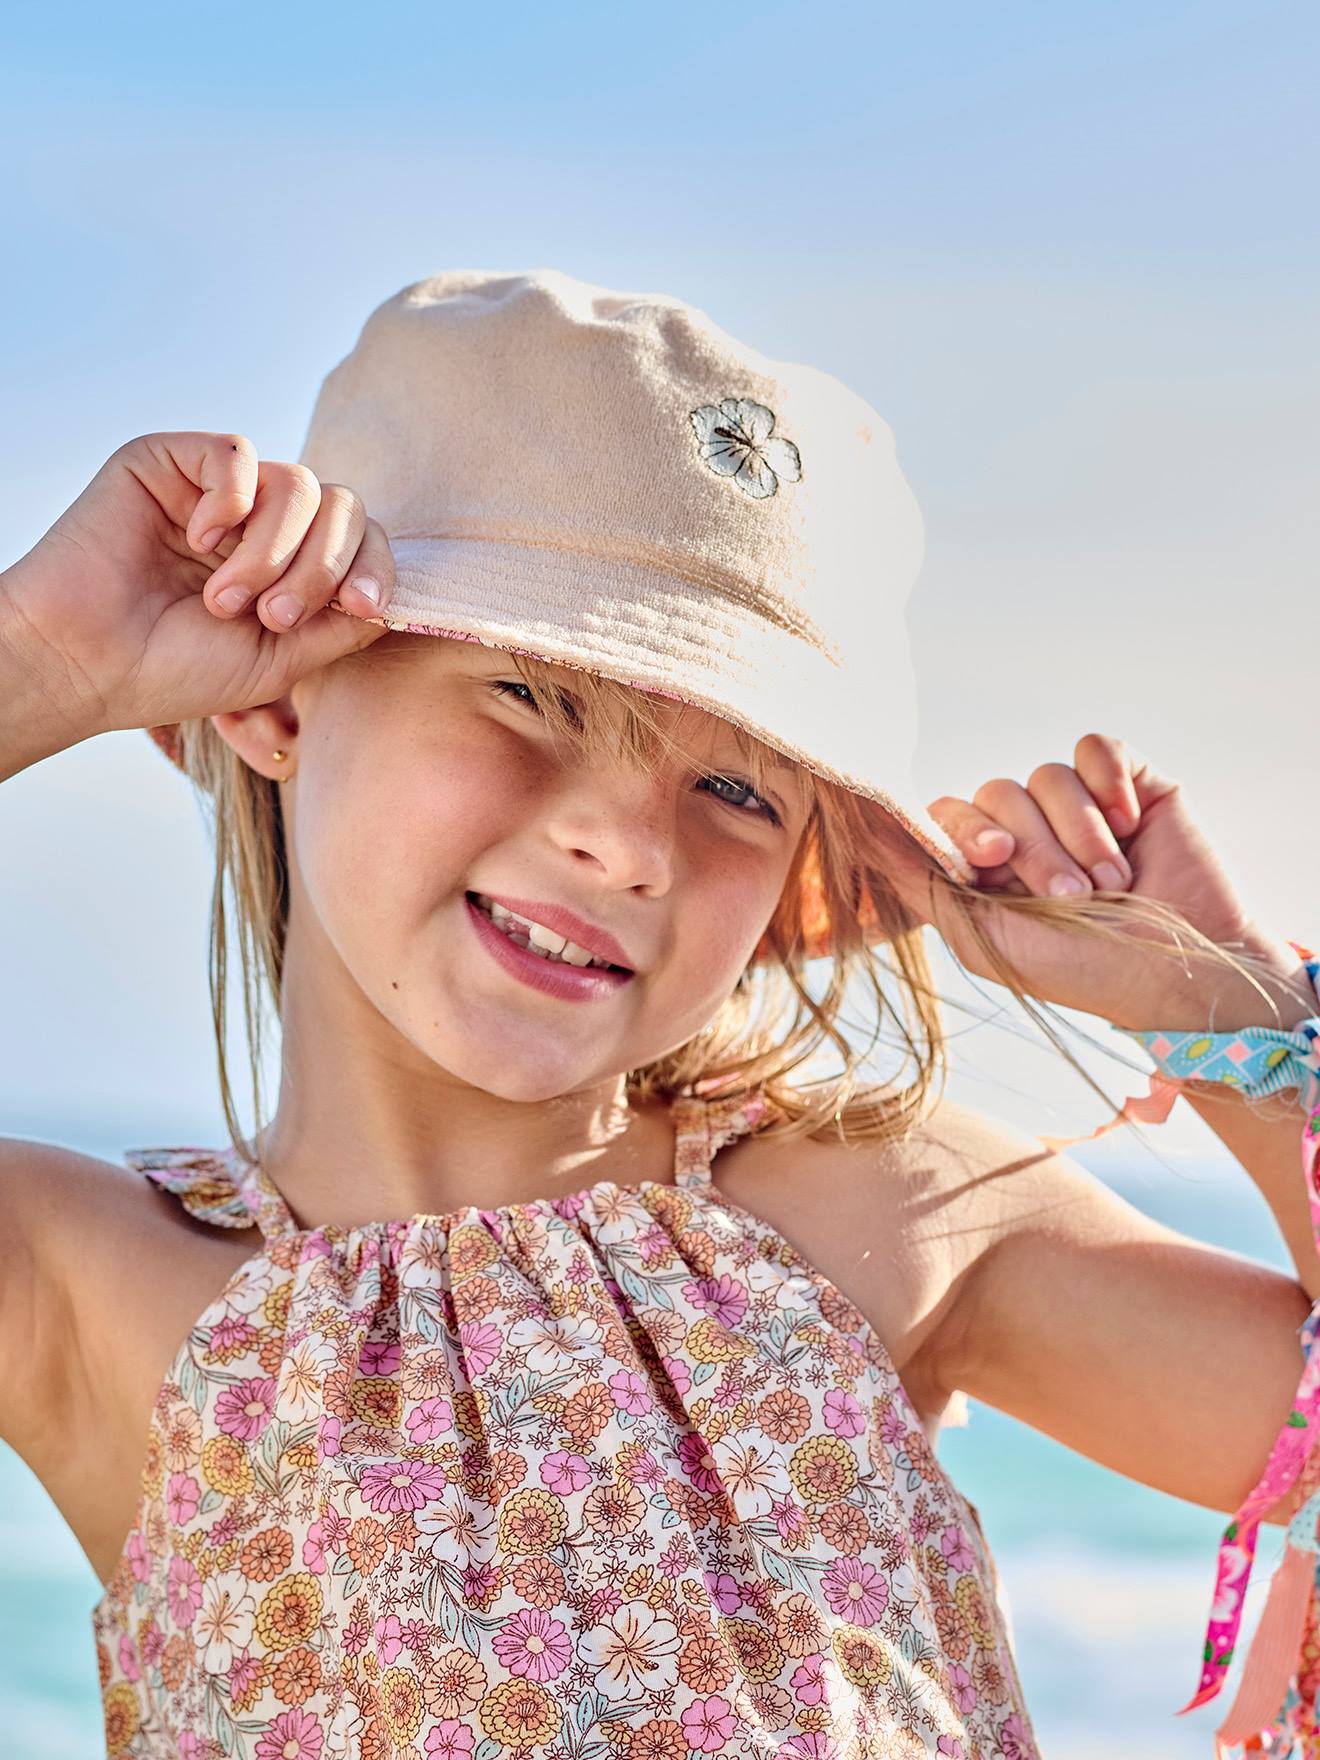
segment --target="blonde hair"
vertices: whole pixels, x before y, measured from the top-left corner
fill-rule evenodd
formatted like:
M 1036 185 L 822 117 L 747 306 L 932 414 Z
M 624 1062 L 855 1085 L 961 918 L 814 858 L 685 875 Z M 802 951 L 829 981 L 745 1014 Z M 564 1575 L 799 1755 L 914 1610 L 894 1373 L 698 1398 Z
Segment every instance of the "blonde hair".
M 763 1089 L 786 1117 L 781 1134 L 812 1134 L 829 1126 L 842 1140 L 901 1138 L 926 1117 L 943 1094 L 949 1068 L 941 1000 L 932 987 L 923 926 L 886 879 L 887 855 L 901 841 L 909 864 L 914 856 L 929 874 L 930 919 L 938 928 L 961 921 L 997 979 L 1110 1110 L 1117 1106 L 1070 1052 L 1052 1023 L 1060 1017 L 1034 1000 L 977 920 L 988 907 L 1050 922 L 1066 932 L 1121 944 L 1140 934 L 1143 956 L 1189 957 L 1255 979 L 1271 975 L 1248 955 L 1240 959 L 1207 939 L 1173 908 L 1116 891 L 1061 898 L 986 892 L 953 878 L 879 805 L 796 767 L 808 814 L 791 870 L 756 956 L 710 1023 L 679 1049 L 627 1074 L 627 1091 L 636 1098 L 668 1097 L 696 1086 L 724 1095 Z M 279 1019 L 290 891 L 279 782 L 261 776 L 203 718 L 179 725 L 179 762 L 208 804 L 214 825 L 214 879 L 211 905 L 209 983 L 223 1112 L 238 1152 L 253 1152 L 239 1124 L 226 1055 L 229 921 L 225 885 L 233 893 L 254 1111 L 261 1125 L 262 989 L 268 991 Z M 509 655 L 557 741 L 583 741 L 589 751 L 610 748 L 649 773 L 672 745 L 652 697 L 634 688 L 575 668 L 571 699 L 562 692 L 558 668 L 522 654 Z M 908 1083 L 862 1086 L 858 1072 L 892 1019 L 914 1072 Z M 758 740 L 734 728 L 752 788 L 762 790 L 769 752 Z M 842 1062 L 838 1072 L 805 1084 L 792 1082 L 793 1073 L 828 1045 Z M 844 1018 L 845 996 L 858 980 L 866 998 L 870 1029 L 858 1035 Z M 825 990 L 814 998 L 807 985 L 806 964 L 827 937 L 830 956 Z M 374 660 L 370 645 L 334 663 L 356 665 Z M 897 1008 L 883 987 L 886 974 L 897 981 Z

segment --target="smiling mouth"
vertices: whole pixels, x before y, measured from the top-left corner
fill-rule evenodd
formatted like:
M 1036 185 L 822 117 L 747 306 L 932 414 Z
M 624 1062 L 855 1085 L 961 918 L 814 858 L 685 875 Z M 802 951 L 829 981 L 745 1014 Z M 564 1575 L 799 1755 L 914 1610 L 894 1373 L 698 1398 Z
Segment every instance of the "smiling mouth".
M 469 903 L 487 917 L 514 944 L 552 964 L 563 964 L 579 968 L 593 968 L 623 975 L 633 976 L 629 968 L 606 961 L 551 930 L 511 911 L 482 894 L 470 891 L 465 895 Z

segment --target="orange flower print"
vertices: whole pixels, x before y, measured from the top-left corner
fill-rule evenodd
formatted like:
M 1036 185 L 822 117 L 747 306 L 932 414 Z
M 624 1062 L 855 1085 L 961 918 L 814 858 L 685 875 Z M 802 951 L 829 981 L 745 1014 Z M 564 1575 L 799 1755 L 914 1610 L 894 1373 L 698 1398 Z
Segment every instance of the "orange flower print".
M 163 1454 L 165 1467 L 171 1472 L 183 1472 L 196 1464 L 200 1457 L 202 1437 L 202 1420 L 191 1404 L 177 1403 L 168 1410 L 162 1425 Z
M 288 1568 L 293 1556 L 293 1543 L 290 1534 L 284 1529 L 271 1527 L 262 1530 L 251 1537 L 243 1546 L 240 1555 L 240 1568 L 245 1576 L 255 1582 L 271 1582 Z

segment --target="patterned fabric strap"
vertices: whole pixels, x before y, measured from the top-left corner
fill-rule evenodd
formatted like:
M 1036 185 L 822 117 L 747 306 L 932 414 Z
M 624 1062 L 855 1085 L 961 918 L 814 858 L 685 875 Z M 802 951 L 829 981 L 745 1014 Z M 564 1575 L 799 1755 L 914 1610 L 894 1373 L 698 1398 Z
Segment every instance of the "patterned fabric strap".
M 1301 1482 L 1305 1500 L 1292 1519 L 1232 1706 L 1215 1734 L 1216 1760 L 1232 1760 L 1229 1749 L 1287 1760 L 1320 1760 L 1320 1532 L 1320 1302 L 1318 1298 L 1299 1330 L 1303 1362 L 1299 1384 L 1260 1478 L 1223 1531 L 1198 1689 L 1179 1716 L 1209 1701 L 1222 1689 L 1234 1652 L 1262 1517 Z M 1060 1149 L 1098 1137 L 1130 1119 L 1152 1124 L 1166 1120 L 1186 1080 L 1223 1082 L 1252 1100 L 1294 1086 L 1306 1116 L 1301 1131 L 1302 1170 L 1315 1241 L 1320 1249 L 1320 1011 L 1286 1032 L 1252 1027 L 1223 1033 L 1155 1031 L 1131 1032 L 1158 1064 L 1146 1095 L 1130 1097 L 1114 1118 L 1083 1137 L 1040 1137 L 1049 1148 Z M 1289 942 L 1301 958 L 1320 1005 L 1320 961 L 1308 947 Z

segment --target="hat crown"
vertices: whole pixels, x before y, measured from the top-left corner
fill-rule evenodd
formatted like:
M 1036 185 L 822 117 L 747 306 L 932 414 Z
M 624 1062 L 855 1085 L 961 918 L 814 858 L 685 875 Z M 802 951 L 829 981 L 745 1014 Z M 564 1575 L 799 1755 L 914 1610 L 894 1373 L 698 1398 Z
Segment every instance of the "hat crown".
M 392 539 L 472 539 L 557 548 L 660 570 L 740 601 L 838 663 L 876 639 L 891 646 L 924 553 L 921 514 L 897 462 L 892 431 L 868 403 L 831 375 L 811 366 L 772 360 L 726 333 L 699 308 L 665 294 L 620 292 L 544 267 L 524 272 L 444 271 L 410 284 L 371 311 L 351 352 L 325 377 L 299 458 L 323 481 L 350 485 Z

